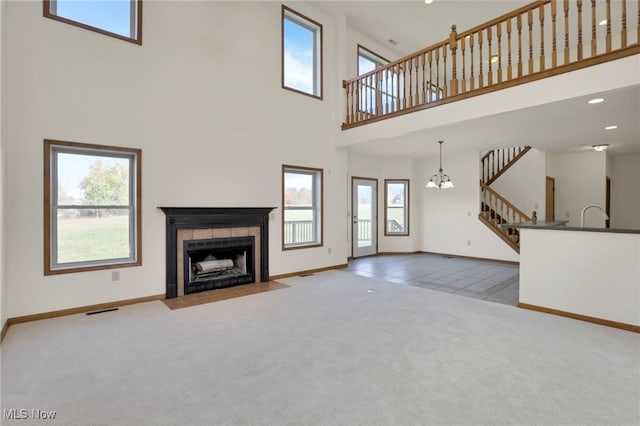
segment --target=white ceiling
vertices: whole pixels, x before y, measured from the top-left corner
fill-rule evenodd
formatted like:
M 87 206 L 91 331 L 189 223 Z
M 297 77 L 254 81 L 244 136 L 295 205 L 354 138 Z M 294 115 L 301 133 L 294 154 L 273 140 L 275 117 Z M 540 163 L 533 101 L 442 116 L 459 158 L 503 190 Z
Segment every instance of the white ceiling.
M 424 157 L 438 154 L 437 140 L 445 140 L 445 150 L 452 152 L 472 149 L 482 151 L 495 148 L 517 145 L 529 145 L 545 151 L 560 153 L 577 152 L 591 149 L 592 145 L 601 144 L 610 144 L 609 151 L 613 156 L 631 153 L 640 153 L 640 84 L 629 88 L 620 89 L 514 111 L 409 133 L 397 138 L 389 139 L 379 139 L 350 146 L 349 151 L 380 157 Z M 605 98 L 605 102 L 595 105 L 588 105 L 587 100 L 597 97 Z M 614 130 L 604 130 L 606 126 L 614 124 L 620 126 Z
M 514 145 L 513 141 L 551 152 L 576 152 L 590 149 L 594 144 L 609 143 L 612 156 L 630 153 L 640 153 L 640 85 L 632 87 L 538 106 L 440 127 L 413 132 L 392 140 L 380 139 L 351 146 L 348 150 L 381 157 L 421 157 L 437 155 L 437 144 L 432 142 L 433 147 L 425 147 L 425 141 L 443 140 L 453 142 L 445 145 L 445 150 L 479 149 L 483 150 Z M 403 55 L 416 51 L 447 38 L 452 24 L 456 24 L 459 33 L 525 5 L 531 1 L 507 0 L 482 1 L 436 0 L 428 6 L 423 0 L 401 1 L 333 1 L 317 0 L 310 2 L 332 14 L 346 14 L 348 25 L 371 38 Z M 598 105 L 588 105 L 586 101 L 596 96 L 605 97 L 605 103 Z M 605 131 L 604 126 L 616 124 L 620 127 L 612 131 Z M 395 39 L 399 44 L 394 47 L 388 43 L 388 39 Z

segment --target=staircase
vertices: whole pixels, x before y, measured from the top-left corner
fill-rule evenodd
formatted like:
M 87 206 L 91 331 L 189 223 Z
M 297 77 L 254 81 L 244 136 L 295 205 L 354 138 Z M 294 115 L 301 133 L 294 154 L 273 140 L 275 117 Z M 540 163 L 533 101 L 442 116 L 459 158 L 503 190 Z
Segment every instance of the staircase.
M 530 217 L 525 214 L 506 199 L 490 187 L 491 184 L 530 150 L 531 146 L 524 146 L 493 150 L 481 157 L 481 170 L 480 191 L 481 197 L 480 212 L 478 218 L 515 251 L 519 253 L 519 230 L 514 228 L 500 227 L 501 224 L 529 221 Z

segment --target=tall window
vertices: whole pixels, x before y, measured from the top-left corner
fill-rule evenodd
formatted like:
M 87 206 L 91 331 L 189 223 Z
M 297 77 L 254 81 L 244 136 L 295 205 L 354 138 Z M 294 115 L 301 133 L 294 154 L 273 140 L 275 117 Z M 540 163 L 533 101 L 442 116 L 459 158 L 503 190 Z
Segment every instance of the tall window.
M 283 249 L 289 249 L 322 246 L 322 196 L 323 174 L 322 169 L 311 168 L 283 165 L 282 169 L 283 195 Z
M 380 56 L 368 49 L 358 44 L 358 76 L 368 72 L 372 71 L 377 68 L 381 67 L 389 63 L 388 60 Z
M 409 236 L 409 180 L 403 179 L 393 180 L 389 179 L 385 181 L 385 235 L 389 236 L 398 235 Z
M 142 25 L 142 0 L 44 0 L 43 4 L 44 10 L 42 14 L 46 17 L 124 40 L 138 44 L 142 43 L 141 29 Z
M 402 75 L 399 76 L 395 69 L 389 69 L 370 76 L 363 81 L 363 86 L 360 91 L 360 111 L 373 115 L 395 111 L 398 107 L 398 84 L 400 84 L 400 89 L 402 92 Z M 364 47 L 358 44 L 358 75 L 366 74 L 389 63 L 389 61 Z
M 45 275 L 100 269 L 141 265 L 141 219 L 140 205 L 141 193 L 140 175 L 141 151 L 134 149 L 45 140 L 45 157 L 44 200 L 46 209 L 45 216 Z
M 322 99 L 322 25 L 282 5 L 282 87 L 291 90 L 316 97 Z

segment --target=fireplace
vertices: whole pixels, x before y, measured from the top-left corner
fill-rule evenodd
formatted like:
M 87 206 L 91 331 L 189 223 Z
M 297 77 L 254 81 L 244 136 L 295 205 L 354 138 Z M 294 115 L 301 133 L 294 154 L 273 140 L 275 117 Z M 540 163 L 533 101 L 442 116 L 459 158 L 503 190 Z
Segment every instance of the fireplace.
M 242 237 L 218 238 L 202 240 L 188 240 L 183 242 L 184 274 L 184 294 L 187 294 L 219 288 L 255 282 L 254 262 L 255 236 Z
M 275 208 L 215 208 L 193 207 L 160 207 L 166 216 L 166 299 L 193 293 L 260 281 L 264 282 L 269 281 L 268 254 L 268 230 L 269 212 Z

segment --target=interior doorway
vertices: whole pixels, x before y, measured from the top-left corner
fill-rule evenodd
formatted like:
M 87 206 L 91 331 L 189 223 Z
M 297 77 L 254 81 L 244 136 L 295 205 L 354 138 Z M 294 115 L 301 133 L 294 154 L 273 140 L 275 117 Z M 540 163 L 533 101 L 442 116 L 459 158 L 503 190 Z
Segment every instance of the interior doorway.
M 546 198 L 545 205 L 546 203 L 545 220 L 548 221 L 555 221 L 555 179 L 551 177 L 547 176 L 546 179 Z
M 377 179 L 367 178 L 352 177 L 352 214 L 353 218 L 352 231 L 352 254 L 354 258 L 359 257 L 377 254 Z

